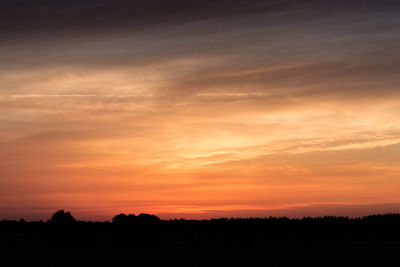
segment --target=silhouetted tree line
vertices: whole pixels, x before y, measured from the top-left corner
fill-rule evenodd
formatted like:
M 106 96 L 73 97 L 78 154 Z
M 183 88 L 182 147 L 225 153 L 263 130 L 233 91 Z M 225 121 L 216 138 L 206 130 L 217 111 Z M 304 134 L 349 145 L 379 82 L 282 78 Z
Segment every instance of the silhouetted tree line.
M 313 218 L 309 217 L 300 219 L 278 218 L 226 218 L 206 220 L 161 220 L 155 215 L 146 214 L 134 215 L 119 214 L 114 217 L 111 222 L 96 222 L 75 220 L 71 213 L 59 210 L 46 222 L 40 221 L 28 222 L 21 220 L 6 220 L 0 221 L 0 249 L 29 249 L 36 248 L 60 251 L 67 251 L 77 249 L 110 249 L 114 254 L 123 251 L 132 251 L 129 253 L 155 253 L 155 257 L 149 256 L 150 260 L 165 259 L 172 266 L 176 266 L 178 261 L 187 258 L 185 266 L 211 266 L 206 260 L 212 256 L 220 256 L 227 252 L 225 261 L 230 261 L 232 266 L 246 265 L 257 258 L 253 256 L 248 259 L 247 254 L 258 252 L 260 256 L 268 253 L 270 266 L 291 266 L 308 255 L 315 259 L 321 258 L 324 253 L 337 252 L 337 256 L 346 253 L 354 255 L 380 251 L 400 251 L 400 214 L 373 215 L 361 218 L 335 217 L 331 216 Z M 196 253 L 205 250 L 209 251 L 202 256 Z M 198 257 L 198 264 L 193 261 L 193 257 Z M 338 257 L 333 257 L 330 262 L 335 262 Z M 154 266 L 161 264 L 166 262 L 156 262 Z M 324 266 L 330 266 L 329 262 L 325 262 Z M 183 253 L 178 255 L 178 251 Z

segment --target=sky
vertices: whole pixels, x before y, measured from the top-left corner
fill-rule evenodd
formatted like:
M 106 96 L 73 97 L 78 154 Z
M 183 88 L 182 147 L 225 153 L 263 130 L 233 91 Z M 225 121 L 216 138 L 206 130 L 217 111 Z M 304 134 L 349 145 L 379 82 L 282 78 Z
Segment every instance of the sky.
M 58 209 L 68 210 L 79 220 L 109 220 L 118 213 L 153 213 L 164 219 L 176 218 L 197 219 L 222 217 L 317 216 L 329 215 L 356 216 L 400 211 L 400 2 L 393 0 L 217 0 L 213 1 L 155 0 L 76 1 L 72 0 L 3 0 L 0 5 L 0 219 L 47 219 Z

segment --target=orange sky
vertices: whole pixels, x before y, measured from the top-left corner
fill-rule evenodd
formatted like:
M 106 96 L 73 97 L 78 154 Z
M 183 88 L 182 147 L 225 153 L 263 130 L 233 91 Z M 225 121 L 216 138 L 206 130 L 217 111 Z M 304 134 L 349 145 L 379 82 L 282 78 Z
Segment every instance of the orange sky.
M 362 10 L 321 15 L 301 10 L 292 17 L 285 13 L 234 14 L 167 25 L 153 25 L 148 28 L 129 28 L 111 32 L 58 36 L 48 32 L 35 36 L 17 37 L 0 41 L 0 219 L 9 218 L 47 219 L 57 209 L 70 210 L 77 219 L 109 220 L 117 213 L 153 213 L 165 218 L 205 218 L 227 216 L 313 216 L 330 214 L 355 216 L 387 212 L 400 212 L 400 65 L 399 56 L 400 16 L 391 8 L 368 13 Z

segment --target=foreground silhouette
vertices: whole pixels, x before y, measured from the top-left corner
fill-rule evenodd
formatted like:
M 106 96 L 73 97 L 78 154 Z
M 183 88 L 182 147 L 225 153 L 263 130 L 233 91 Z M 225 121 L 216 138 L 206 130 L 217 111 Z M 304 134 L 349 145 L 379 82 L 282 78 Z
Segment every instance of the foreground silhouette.
M 295 219 L 281 218 L 250 218 L 199 220 L 160 220 L 157 216 L 148 214 L 132 215 L 118 214 L 109 222 L 96 222 L 78 221 L 68 212 L 59 210 L 46 222 L 41 221 L 35 222 L 0 220 L 0 248 L 3 253 L 14 260 L 15 266 L 34 262 L 43 266 L 253 266 L 260 263 L 264 266 L 357 266 L 369 264 L 384 265 L 394 259 L 400 249 L 400 214 L 377 215 L 360 218 L 334 217 L 326 217 Z

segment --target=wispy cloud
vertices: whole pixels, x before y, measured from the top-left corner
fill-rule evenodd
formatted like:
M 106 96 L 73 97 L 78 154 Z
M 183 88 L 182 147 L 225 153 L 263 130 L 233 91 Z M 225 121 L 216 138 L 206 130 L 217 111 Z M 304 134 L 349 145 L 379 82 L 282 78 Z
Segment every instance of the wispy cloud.
M 95 4 L 85 0 L 79 6 L 79 13 L 68 2 L 41 1 L 42 6 L 23 0 L 25 8 L 18 8 L 10 1 L 0 12 L 2 18 L 0 44 L 0 192 L 2 203 L 13 203 L 13 209 L 23 212 L 28 202 L 36 212 L 63 204 L 97 213 L 133 209 L 164 214 L 246 214 L 245 209 L 256 215 L 279 209 L 294 214 L 305 207 L 331 205 L 347 211 L 342 205 L 366 205 L 399 203 L 398 160 L 400 143 L 399 104 L 400 6 L 392 1 L 367 0 L 361 5 L 359 1 L 237 1 L 235 6 L 229 1 L 169 1 L 167 5 L 144 1 L 99 1 Z M 10 208 L 0 204 L 0 214 L 10 214 Z M 90 16 L 95 7 L 98 16 Z

